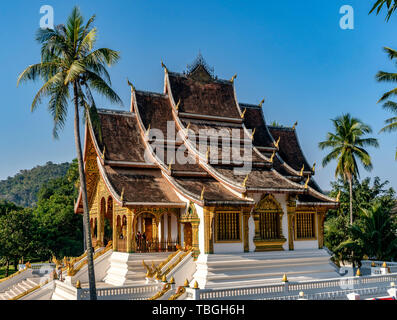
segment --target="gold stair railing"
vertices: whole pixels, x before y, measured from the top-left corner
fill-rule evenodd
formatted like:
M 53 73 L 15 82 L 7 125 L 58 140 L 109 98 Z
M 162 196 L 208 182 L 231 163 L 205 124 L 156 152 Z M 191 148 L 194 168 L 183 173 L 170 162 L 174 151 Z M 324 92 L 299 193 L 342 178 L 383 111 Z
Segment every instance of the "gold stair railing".
M 30 262 L 29 262 L 25 264 L 25 268 L 22 270 L 16 272 L 12 274 L 5 278 L 0 279 L 0 283 L 4 282 L 22 273 L 26 271 L 30 268 L 31 268 L 31 266 Z
M 38 285 L 25 291 L 18 295 L 10 299 L 11 300 L 18 300 L 27 295 L 42 287 L 52 280 L 48 280 L 48 279 L 43 283 Z
M 167 276 L 171 271 L 173 269 L 190 253 L 194 250 L 191 248 L 187 248 L 189 249 L 179 249 L 168 257 L 156 267 L 152 261 L 152 265 L 150 268 L 144 261 L 143 259 L 142 263 L 145 268 L 146 268 L 147 272 L 145 277 L 148 278 L 153 278 L 155 275 L 157 280 L 165 276 Z M 164 272 L 161 272 L 161 269 L 169 262 L 181 252 L 183 252 L 175 262 L 169 266 L 167 268 Z
M 186 288 L 183 286 L 179 286 L 176 292 L 176 293 L 171 296 L 168 300 L 176 300 L 186 292 Z
M 147 300 L 156 300 L 163 296 L 166 293 L 170 290 L 172 286 L 171 287 L 171 283 L 165 283 L 161 290 L 153 296 Z

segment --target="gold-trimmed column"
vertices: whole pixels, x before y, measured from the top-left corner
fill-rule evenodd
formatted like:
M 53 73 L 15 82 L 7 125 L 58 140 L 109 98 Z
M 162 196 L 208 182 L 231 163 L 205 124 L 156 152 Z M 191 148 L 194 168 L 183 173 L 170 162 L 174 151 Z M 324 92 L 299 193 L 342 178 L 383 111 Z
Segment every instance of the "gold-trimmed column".
M 322 210 L 317 212 L 317 220 L 318 244 L 319 249 L 322 249 L 324 246 L 324 223 L 326 215 L 326 211 Z
M 194 258 L 197 258 L 200 253 L 199 246 L 199 221 L 193 221 L 191 222 L 192 228 L 192 242 L 193 254 Z
M 289 250 L 294 250 L 294 225 L 296 209 L 296 197 L 290 196 L 289 195 L 287 202 L 287 208 L 288 228 L 288 242 Z
M 127 209 L 127 253 L 132 253 L 133 251 L 133 232 L 132 228 L 133 214 L 131 210 L 129 209 Z
M 210 207 L 205 207 L 204 210 L 204 224 L 205 232 L 204 236 L 205 246 L 205 254 L 212 254 L 214 253 L 213 242 L 213 233 L 212 231 L 214 216 L 215 215 L 214 210 L 216 208 Z
M 112 243 L 113 247 L 113 251 L 117 251 L 118 249 L 117 242 L 118 244 L 118 238 L 117 221 L 117 217 L 118 215 L 114 213 L 113 216 L 113 225 L 112 236 L 113 240 Z
M 243 238 L 244 248 L 244 252 L 249 252 L 249 225 L 250 211 L 248 211 L 244 210 L 242 214 L 243 214 Z

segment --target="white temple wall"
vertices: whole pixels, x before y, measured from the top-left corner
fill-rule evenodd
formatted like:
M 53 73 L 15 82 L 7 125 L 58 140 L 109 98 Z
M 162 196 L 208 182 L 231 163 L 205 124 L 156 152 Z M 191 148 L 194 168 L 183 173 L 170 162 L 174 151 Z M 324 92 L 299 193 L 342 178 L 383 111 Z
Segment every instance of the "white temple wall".
M 214 253 L 243 253 L 244 251 L 244 247 L 243 242 L 239 243 L 218 243 L 214 242 Z

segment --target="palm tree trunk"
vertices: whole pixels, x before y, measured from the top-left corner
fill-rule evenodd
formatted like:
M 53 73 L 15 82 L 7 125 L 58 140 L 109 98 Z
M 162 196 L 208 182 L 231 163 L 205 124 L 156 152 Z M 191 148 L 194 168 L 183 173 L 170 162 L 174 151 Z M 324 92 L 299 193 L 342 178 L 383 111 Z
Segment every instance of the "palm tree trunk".
M 75 133 L 75 140 L 79 172 L 80 182 L 80 186 L 82 194 L 83 210 L 83 217 L 85 241 L 87 250 L 88 273 L 89 283 L 90 300 L 97 300 L 96 287 L 95 274 L 94 270 L 93 255 L 92 244 L 89 220 L 88 203 L 87 190 L 86 185 L 86 181 L 84 172 L 82 150 L 80 137 L 79 116 L 78 99 L 77 84 L 75 81 L 73 84 L 74 93 L 75 115 L 74 127 Z
M 352 178 L 347 179 L 349 180 L 349 186 L 350 202 L 350 225 L 354 224 L 353 223 L 353 215 L 352 198 Z

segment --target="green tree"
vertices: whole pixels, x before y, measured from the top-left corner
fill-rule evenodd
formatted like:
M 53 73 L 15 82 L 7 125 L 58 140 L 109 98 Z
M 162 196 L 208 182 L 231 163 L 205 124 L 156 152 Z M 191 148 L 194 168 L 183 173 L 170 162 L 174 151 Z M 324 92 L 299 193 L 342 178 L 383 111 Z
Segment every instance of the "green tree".
M 385 4 L 387 9 L 386 21 L 390 21 L 389 20 L 391 16 L 397 8 L 397 0 L 376 0 L 376 1 L 373 6 L 369 13 L 370 14 L 375 11 L 376 11 L 377 16 L 384 6 Z
M 368 209 L 361 209 L 361 218 L 352 225 L 349 231 L 350 235 L 349 239 L 340 244 L 336 251 L 341 250 L 347 250 L 355 253 L 357 257 L 354 259 L 358 262 L 366 254 L 370 259 L 374 259 L 384 261 L 389 261 L 395 259 L 397 256 L 397 236 L 396 231 L 397 225 L 394 217 L 390 214 L 390 210 L 385 209 L 380 202 L 376 202 Z
M 333 160 L 337 160 L 337 164 L 335 172 L 335 177 L 340 177 L 349 183 L 350 207 L 350 224 L 353 224 L 352 187 L 353 178 L 354 179 L 359 177 L 359 171 L 357 159 L 361 162 L 364 168 L 369 171 L 373 168 L 371 158 L 367 151 L 364 148 L 368 146 L 379 147 L 377 139 L 373 138 L 363 138 L 363 136 L 372 132 L 370 126 L 364 124 L 359 120 L 350 116 L 350 114 L 345 114 L 332 120 L 335 132 L 328 132 L 327 136 L 325 141 L 319 143 L 320 150 L 323 150 L 327 148 L 331 148 L 331 152 L 325 156 L 322 162 L 323 167 L 327 165 Z
M 57 138 L 59 129 L 63 128 L 67 117 L 68 104 L 71 99 L 74 105 L 74 125 L 75 141 L 79 171 L 79 176 L 82 196 L 85 239 L 87 250 L 90 295 L 90 299 L 96 300 L 96 292 L 92 245 L 90 231 L 86 181 L 84 173 L 84 165 L 81 145 L 80 126 L 80 109 L 96 123 L 98 117 L 92 91 L 102 95 L 112 102 L 122 104 L 120 98 L 111 88 L 110 77 L 105 66 L 111 66 L 119 60 L 119 52 L 106 48 L 94 49 L 98 30 L 92 26 L 96 16 L 91 17 L 86 24 L 78 8 L 75 6 L 65 25 L 59 25 L 52 29 L 38 29 L 37 39 L 41 46 L 41 62 L 30 66 L 23 71 L 18 79 L 18 84 L 24 81 L 42 79 L 45 83 L 39 90 L 34 98 L 31 108 L 33 112 L 44 97 L 49 97 L 48 107 L 54 122 L 53 134 Z
M 35 232 L 36 228 L 31 209 L 23 209 L 21 210 L 15 210 L 9 211 L 1 216 L 0 217 L 0 256 L 6 260 L 6 272 L 5 276 L 7 277 L 9 273 L 9 268 L 10 262 L 14 262 L 14 267 L 16 267 L 18 261 L 22 258 L 27 258 L 32 255 L 35 247 L 37 247 Z

